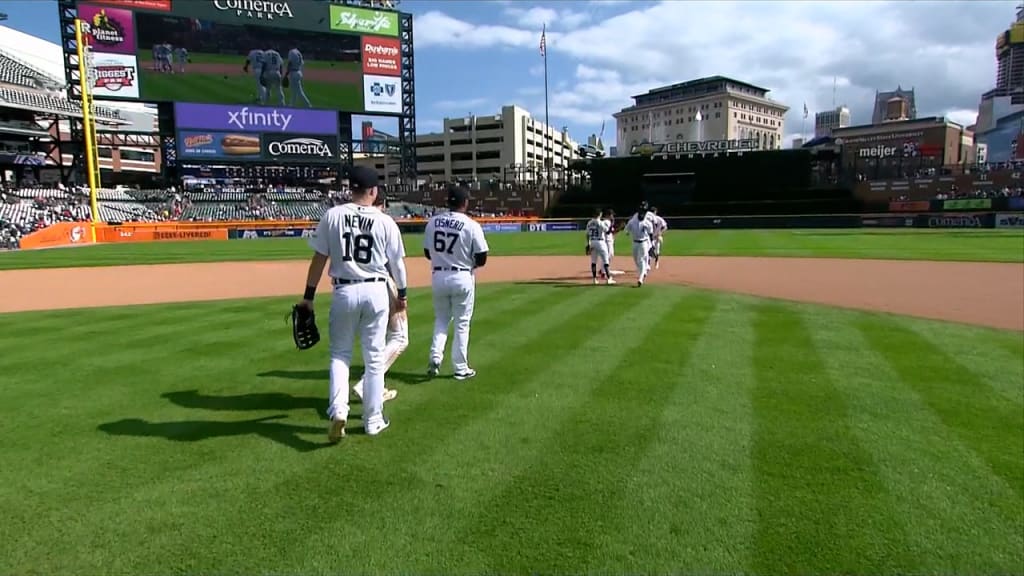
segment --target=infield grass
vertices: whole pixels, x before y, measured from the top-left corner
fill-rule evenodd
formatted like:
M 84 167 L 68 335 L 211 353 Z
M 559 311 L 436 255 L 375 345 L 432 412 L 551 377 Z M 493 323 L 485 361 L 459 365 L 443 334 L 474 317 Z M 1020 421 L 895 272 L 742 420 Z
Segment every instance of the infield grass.
M 291 300 L 275 299 L 0 315 L 0 432 L 6 442 L 0 476 L 0 574 L 389 573 L 583 573 L 1020 574 L 1024 557 L 1024 334 L 670 287 L 508 285 L 479 286 L 470 355 L 479 376 L 472 381 L 422 380 L 432 320 L 429 291 L 413 290 L 410 305 L 411 344 L 387 378 L 400 395 L 386 406 L 393 426 L 377 439 L 353 433 L 342 445 L 325 447 L 326 341 L 309 351 L 295 351 L 283 315 Z M 321 298 L 317 310 L 325 323 L 328 299 Z
M 139 55 L 140 94 L 142 100 L 229 104 L 256 104 L 256 83 L 252 74 L 243 72 L 245 55 L 200 54 L 190 54 L 191 62 L 186 65 L 185 73 L 178 73 L 175 63 L 175 74 L 153 71 L 151 56 L 144 50 Z M 363 87 L 361 83 L 329 82 L 306 77 L 303 81 L 303 87 L 313 109 L 337 109 L 357 112 L 363 110 Z M 361 63 L 310 61 L 305 63 L 307 69 L 334 70 L 361 73 Z M 196 72 L 195 65 L 214 65 L 237 66 L 237 70 L 229 74 L 219 74 Z M 270 94 L 268 105 L 280 105 L 276 95 Z M 286 102 L 291 98 L 290 88 L 284 90 Z
M 855 258 L 1005 262 L 1024 263 L 1024 231 L 897 231 L 893 232 L 814 230 L 696 230 L 692 231 L 669 231 L 662 253 L 669 256 L 754 256 Z M 229 261 L 290 260 L 308 258 L 310 251 L 304 239 L 263 239 L 242 241 L 212 241 L 114 244 L 65 249 L 0 253 L 0 270 L 13 269 Z M 583 232 L 550 232 L 546 233 L 492 233 L 487 235 L 492 255 L 582 255 L 584 246 Z M 407 254 L 419 255 L 422 244 L 422 235 L 405 234 Z M 624 255 L 628 249 L 628 235 L 617 239 L 617 250 Z

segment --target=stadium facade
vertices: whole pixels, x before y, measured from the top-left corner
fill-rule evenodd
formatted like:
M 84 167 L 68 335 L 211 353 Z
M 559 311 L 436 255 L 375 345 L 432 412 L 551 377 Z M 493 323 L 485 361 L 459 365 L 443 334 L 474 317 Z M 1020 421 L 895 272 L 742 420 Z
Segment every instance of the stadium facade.
M 979 106 L 975 134 L 977 149 L 983 151 L 987 162 L 1004 162 L 1024 159 L 1024 91 L 1024 6 L 1018 8 L 1015 22 L 996 37 L 995 52 L 997 64 L 996 84 L 994 88 L 983 94 Z

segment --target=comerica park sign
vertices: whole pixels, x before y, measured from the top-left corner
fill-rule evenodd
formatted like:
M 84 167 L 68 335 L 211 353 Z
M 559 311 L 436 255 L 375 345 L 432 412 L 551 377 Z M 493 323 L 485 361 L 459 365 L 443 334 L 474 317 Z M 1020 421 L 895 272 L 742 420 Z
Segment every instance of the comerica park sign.
M 632 146 L 630 151 L 630 155 L 655 156 L 686 155 L 696 154 L 742 152 L 760 150 L 759 141 L 754 139 L 727 139 L 725 140 L 686 141 L 677 141 L 661 143 L 644 143 Z

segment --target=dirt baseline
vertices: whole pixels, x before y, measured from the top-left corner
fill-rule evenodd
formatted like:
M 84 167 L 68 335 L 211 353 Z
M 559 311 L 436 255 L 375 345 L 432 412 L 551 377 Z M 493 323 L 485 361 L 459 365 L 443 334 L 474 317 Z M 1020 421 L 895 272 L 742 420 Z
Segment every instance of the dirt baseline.
M 1024 264 L 825 259 L 715 257 L 666 257 L 649 278 L 649 283 L 668 283 L 804 302 L 938 319 L 1024 332 Z M 308 263 L 301 261 L 239 262 L 6 271 L 0 274 L 0 312 L 6 312 L 294 295 L 298 297 Z M 478 282 L 538 281 L 556 283 L 589 282 L 589 260 L 584 257 L 529 257 L 493 257 L 478 274 Z M 427 261 L 421 258 L 407 259 L 410 286 L 429 286 L 431 272 Z M 618 257 L 613 268 L 626 270 L 618 287 L 598 287 L 594 289 L 632 289 L 635 279 L 629 259 Z M 330 289 L 325 279 L 320 289 Z

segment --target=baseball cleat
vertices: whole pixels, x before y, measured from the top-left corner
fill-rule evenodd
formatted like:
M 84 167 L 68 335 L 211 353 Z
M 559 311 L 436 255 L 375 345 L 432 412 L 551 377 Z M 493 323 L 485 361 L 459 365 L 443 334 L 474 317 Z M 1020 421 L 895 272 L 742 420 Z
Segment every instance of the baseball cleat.
M 610 285 L 618 283 L 613 279 L 614 278 L 608 277 L 606 281 L 606 284 Z
M 427 375 L 430 377 L 434 377 L 438 375 L 439 371 L 439 364 L 432 362 L 428 366 Z
M 393 399 L 397 396 L 397 390 L 393 389 L 389 389 L 385 388 L 383 394 L 383 401 L 386 402 Z
M 472 378 L 476 375 L 476 371 L 470 368 L 465 371 L 453 374 L 456 380 L 466 380 Z
M 328 440 L 332 443 L 338 443 L 345 435 L 346 420 L 342 419 L 338 420 L 332 419 L 328 432 Z
M 375 436 L 379 434 L 384 430 L 389 427 L 390 423 L 388 420 L 381 418 L 380 420 L 374 421 L 366 424 L 365 429 L 365 433 L 370 436 Z
M 598 280 L 595 276 L 592 280 L 592 282 L 595 286 L 596 285 L 598 284 Z

